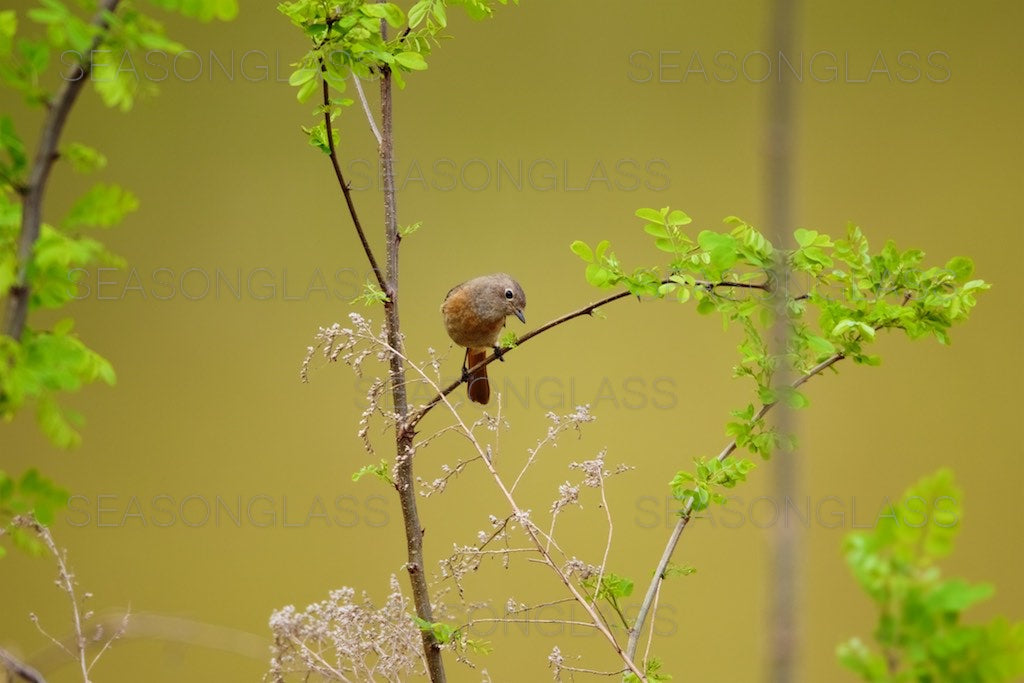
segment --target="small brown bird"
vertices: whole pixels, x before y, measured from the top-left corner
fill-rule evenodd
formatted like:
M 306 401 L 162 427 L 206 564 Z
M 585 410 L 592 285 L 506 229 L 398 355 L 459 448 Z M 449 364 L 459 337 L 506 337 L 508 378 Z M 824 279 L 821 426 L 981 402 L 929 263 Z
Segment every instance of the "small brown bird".
M 467 371 L 485 358 L 488 351 L 493 349 L 500 357 L 501 350 L 497 345 L 498 337 L 508 315 L 514 315 L 525 323 L 524 310 L 526 303 L 525 294 L 519 283 L 507 274 L 499 273 L 475 278 L 454 287 L 447 294 L 441 308 L 448 334 L 455 343 L 467 348 L 463 369 L 463 375 L 471 401 L 487 405 L 490 395 L 490 390 L 486 366 L 468 375 Z

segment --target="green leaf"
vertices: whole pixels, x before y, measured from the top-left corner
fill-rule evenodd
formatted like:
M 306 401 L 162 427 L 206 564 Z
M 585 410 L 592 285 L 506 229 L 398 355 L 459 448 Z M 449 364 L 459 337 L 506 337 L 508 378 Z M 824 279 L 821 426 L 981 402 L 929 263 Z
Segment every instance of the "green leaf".
M 368 278 L 365 282 L 361 295 L 353 299 L 351 303 L 361 301 L 363 305 L 369 307 L 389 301 L 389 299 L 384 291 L 380 289 L 376 282 Z
M 419 231 L 422 226 L 422 221 L 416 221 L 418 222 L 404 226 L 399 227 L 399 233 L 403 238 L 411 235 Z
M 843 319 L 837 323 L 831 332 L 831 336 L 836 337 L 840 336 L 849 331 L 855 330 L 861 333 L 869 339 L 875 338 L 875 331 L 873 327 L 862 322 L 849 319 Z
M 61 151 L 61 157 L 67 160 L 77 172 L 84 173 L 92 172 L 103 168 L 107 165 L 107 160 L 105 156 L 94 148 L 78 143 L 70 143 Z
M 810 246 L 802 249 L 799 253 L 807 261 L 823 267 L 831 267 L 834 262 L 824 250 L 816 246 Z
M 570 246 L 571 251 L 579 256 L 584 261 L 589 263 L 594 261 L 594 256 L 590 247 L 584 242 L 580 240 L 575 240 Z
M 67 503 L 69 494 L 67 490 L 54 484 L 51 480 L 43 476 L 34 468 L 30 468 L 23 473 L 12 496 L 15 500 L 11 506 L 20 514 L 30 513 L 42 524 L 49 525 L 53 523 L 56 511 L 64 507 Z
M 311 68 L 301 68 L 294 71 L 289 78 L 289 84 L 293 86 L 300 86 L 315 78 L 319 72 L 319 69 Z
M 405 22 L 405 16 L 401 9 L 393 3 L 388 2 L 386 3 L 372 3 L 364 4 L 360 7 L 360 11 L 365 15 L 384 19 L 392 28 L 400 28 Z
M 16 42 L 16 58 L 21 61 L 26 71 L 26 77 L 31 80 L 37 80 L 49 64 L 51 49 L 49 44 L 41 40 L 37 41 L 26 38 L 22 38 Z
M 862 677 L 865 681 L 881 683 L 888 680 L 886 677 L 888 673 L 886 661 L 882 656 L 871 652 L 859 639 L 854 638 L 837 647 L 837 657 L 841 665 Z
M 130 192 L 117 185 L 100 183 L 95 185 L 73 205 L 63 223 L 64 228 L 71 228 L 83 226 L 104 227 L 110 227 L 120 222 L 126 214 L 137 210 L 139 204 L 137 198 Z
M 450 0 L 450 3 L 462 6 L 467 13 L 472 19 L 479 20 L 487 18 L 491 16 L 493 11 L 489 5 L 485 0 Z
M 666 221 L 668 225 L 675 227 L 686 225 L 692 222 L 692 218 L 681 210 L 673 210 L 668 215 Z
M 587 266 L 585 274 L 586 279 L 589 284 L 596 287 L 603 287 L 608 286 L 613 274 L 606 268 L 596 263 L 592 263 Z
M 67 449 L 77 447 L 81 441 L 81 435 L 72 427 L 72 422 L 80 422 L 80 417 L 73 413 L 65 412 L 58 404 L 51 394 L 47 394 L 38 399 L 36 417 L 41 431 L 58 447 Z
M 668 238 L 669 234 L 668 230 L 662 223 L 649 222 L 644 227 L 644 231 L 653 236 L 660 238 Z
M 445 644 L 457 639 L 459 634 L 458 629 L 441 622 L 429 622 L 415 615 L 410 615 L 421 631 L 432 633 L 436 640 L 441 644 Z
M 943 583 L 925 597 L 925 603 L 933 610 L 940 612 L 961 612 L 978 602 L 989 599 L 994 593 L 994 587 L 990 584 L 970 584 L 962 580 L 954 579 Z
M 408 20 L 409 28 L 416 28 L 426 17 L 430 9 L 430 0 L 419 0 L 408 10 Z
M 690 565 L 677 565 L 670 562 L 667 566 L 664 574 L 664 578 L 672 578 L 678 576 L 689 576 L 695 574 L 698 569 Z
M 302 127 L 303 132 L 307 134 L 308 138 L 309 144 L 326 154 L 330 154 L 330 147 L 324 121 L 311 128 Z M 339 135 L 338 129 L 332 127 L 332 133 L 336 141 Z
M 0 57 L 10 55 L 14 37 L 17 31 L 17 16 L 15 10 L 4 10 L 0 12 Z
M 214 19 L 226 21 L 232 20 L 237 16 L 238 8 L 236 0 L 148 0 L 153 4 L 168 10 L 179 12 L 185 16 L 195 18 L 205 22 Z
M 6 156 L 6 161 L 0 156 L 0 171 L 7 180 L 14 181 L 19 180 L 27 165 L 27 159 L 23 142 L 14 129 L 13 121 L 9 115 L 5 115 L 0 118 L 0 152 Z
M 646 221 L 657 224 L 664 225 L 665 223 L 665 217 L 662 212 L 649 208 L 640 208 L 635 213 L 636 216 Z
M 122 69 L 119 61 L 111 50 L 103 50 L 92 53 L 92 71 L 89 80 L 106 107 L 118 108 L 122 111 L 129 111 L 132 107 L 138 94 L 143 91 L 143 86 L 152 86 L 151 82 L 137 78 L 136 72 L 130 69 Z
M 432 8 L 432 16 L 440 28 L 445 28 L 447 25 L 447 18 L 445 6 L 442 2 L 435 2 Z
M 656 247 L 661 251 L 669 253 L 677 253 L 679 249 L 675 241 L 670 238 L 657 238 L 655 242 Z
M 950 272 L 956 281 L 961 282 L 965 281 L 974 273 L 974 265 L 971 259 L 963 257 L 955 257 L 945 264 L 946 270 Z
M 805 248 L 812 246 L 818 237 L 819 233 L 817 231 L 800 228 L 794 231 L 794 236 L 796 241 L 800 247 Z
M 303 83 L 296 94 L 296 99 L 300 102 L 306 102 L 317 90 L 319 83 L 317 80 L 310 80 Z
M 718 233 L 708 230 L 704 230 L 698 236 L 698 245 L 709 253 L 711 265 L 716 269 L 721 271 L 729 268 L 737 262 L 738 256 L 736 251 L 737 245 L 735 238 L 730 235 Z
M 898 681 L 947 681 L 951 683 L 1005 683 L 1024 674 L 1024 621 L 1012 625 L 999 616 L 985 625 L 963 624 L 962 612 L 994 593 L 991 584 L 971 584 L 961 579 L 941 580 L 939 568 L 933 564 L 934 559 L 950 552 L 959 517 L 961 494 L 949 470 L 940 470 L 909 487 L 897 505 L 879 517 L 874 531 L 848 534 L 845 545 L 847 563 L 868 595 L 877 603 L 879 614 L 875 637 L 892 668 L 856 638 L 838 648 L 840 662 L 866 680 L 887 683 Z
M 634 582 L 630 579 L 618 575 L 612 572 L 607 572 L 601 576 L 601 585 L 597 588 L 596 597 L 603 600 L 616 601 L 620 598 L 628 597 L 632 594 L 634 587 Z M 581 582 L 587 588 L 593 591 L 597 583 L 597 574 L 589 576 Z
M 101 242 L 87 237 L 72 237 L 44 223 L 41 227 L 40 235 L 33 248 L 33 257 L 28 272 L 29 282 L 32 289 L 31 309 L 44 308 L 56 308 L 65 304 L 74 296 L 75 292 L 69 273 L 72 269 L 82 268 L 97 264 L 118 265 L 118 259 L 104 248 Z
M 428 65 L 421 54 L 416 52 L 402 52 L 395 55 L 395 60 L 402 66 L 411 70 L 426 70 Z
M 352 475 L 352 481 L 357 482 L 367 475 L 372 475 L 389 485 L 395 485 L 390 476 L 390 468 L 385 460 L 382 458 L 378 464 L 370 465 L 366 465 L 361 468 Z
M 806 339 L 809 348 L 821 356 L 830 356 L 834 354 L 836 350 L 835 346 L 829 341 L 823 337 L 812 335 L 808 335 Z

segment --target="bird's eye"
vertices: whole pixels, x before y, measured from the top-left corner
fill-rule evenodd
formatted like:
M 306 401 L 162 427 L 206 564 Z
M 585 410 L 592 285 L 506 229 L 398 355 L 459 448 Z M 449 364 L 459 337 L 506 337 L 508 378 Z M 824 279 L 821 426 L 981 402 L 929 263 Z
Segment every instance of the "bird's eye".
M 505 298 L 511 300 L 514 296 L 513 291 L 510 287 L 505 290 Z

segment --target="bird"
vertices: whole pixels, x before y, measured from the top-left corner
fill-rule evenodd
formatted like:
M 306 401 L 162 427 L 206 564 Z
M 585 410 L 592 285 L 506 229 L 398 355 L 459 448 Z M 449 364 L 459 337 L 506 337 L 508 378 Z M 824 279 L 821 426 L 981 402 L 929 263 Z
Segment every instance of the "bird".
M 501 360 L 501 350 L 497 345 L 498 338 L 508 315 L 514 315 L 525 324 L 526 320 L 523 312 L 526 305 L 526 297 L 521 285 L 506 272 L 477 277 L 455 286 L 447 293 L 441 307 L 447 333 L 455 343 L 466 348 L 463 369 L 463 381 L 467 381 L 467 392 L 471 401 L 481 404 L 487 404 L 491 395 L 486 365 L 470 373 L 471 368 L 486 358 L 487 352 L 493 349 Z

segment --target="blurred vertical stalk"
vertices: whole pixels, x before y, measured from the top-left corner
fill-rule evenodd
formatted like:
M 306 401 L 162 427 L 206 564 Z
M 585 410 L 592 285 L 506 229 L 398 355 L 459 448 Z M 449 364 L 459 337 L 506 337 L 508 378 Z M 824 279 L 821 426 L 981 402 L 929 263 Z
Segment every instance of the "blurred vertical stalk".
M 769 86 L 764 169 L 768 232 L 774 244 L 784 249 L 791 247 L 794 143 L 793 78 L 782 71 L 782 56 L 791 57 L 795 41 L 798 0 L 773 0 L 771 8 L 771 32 L 769 43 L 777 67 Z M 787 516 L 782 514 L 773 529 L 772 558 L 768 575 L 769 603 L 767 631 L 769 638 L 769 657 L 765 680 L 771 683 L 792 683 L 796 681 L 799 656 L 798 589 L 800 578 L 801 547 L 797 529 L 789 524 Z M 788 263 L 782 261 L 775 263 L 773 302 L 776 314 L 770 343 L 772 354 L 780 360 L 774 378 L 775 387 L 790 385 L 794 372 L 787 353 L 790 332 L 787 298 L 790 276 Z M 800 484 L 800 462 L 798 452 L 779 449 L 771 468 L 775 478 L 774 492 L 778 503 L 785 511 L 790 500 L 795 500 Z M 774 426 L 783 437 L 796 434 L 798 424 L 793 410 L 784 406 L 775 413 Z

